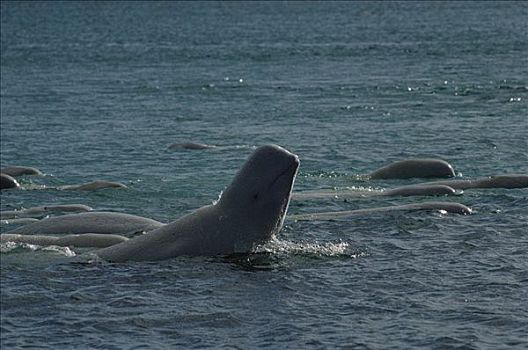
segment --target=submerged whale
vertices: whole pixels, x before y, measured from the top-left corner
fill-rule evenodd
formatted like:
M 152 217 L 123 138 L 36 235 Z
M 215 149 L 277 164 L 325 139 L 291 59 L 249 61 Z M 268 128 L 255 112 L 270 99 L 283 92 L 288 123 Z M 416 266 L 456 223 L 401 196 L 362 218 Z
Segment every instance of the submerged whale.
M 59 186 L 58 189 L 61 190 L 77 190 L 84 191 L 97 190 L 107 188 L 127 188 L 127 186 L 121 183 L 103 180 L 98 180 L 91 182 L 82 184 L 70 185 Z
M 0 218 L 0 225 L 4 226 L 11 225 L 24 225 L 35 222 L 37 222 L 40 220 L 33 218 L 16 218 L 8 219 Z
M 455 195 L 456 193 L 455 189 L 445 185 L 437 184 L 421 184 L 419 185 L 412 185 L 404 186 L 382 191 L 376 190 L 354 189 L 328 190 L 307 191 L 299 192 L 294 192 L 292 195 L 292 199 L 297 200 L 332 199 L 345 199 L 351 197 L 389 196 L 393 197 L 400 196 L 444 196 Z
M 471 209 L 463 204 L 451 202 L 424 202 L 422 203 L 415 203 L 402 205 L 382 207 L 345 211 L 327 212 L 304 214 L 292 215 L 288 217 L 288 219 L 300 221 L 317 220 L 317 221 L 326 220 L 331 220 L 355 216 L 367 215 L 381 212 L 404 211 L 429 210 L 437 210 L 464 215 L 468 215 L 472 213 Z
M 12 242 L 17 243 L 23 243 L 44 246 L 48 246 L 52 245 L 59 246 L 68 246 L 82 248 L 86 247 L 101 248 L 107 247 L 129 240 L 126 237 L 113 234 L 104 234 L 85 233 L 81 234 L 72 234 L 60 236 L 42 235 L 0 234 L 0 243 Z
M 258 245 L 269 241 L 281 229 L 288 207 L 292 188 L 299 164 L 298 156 L 276 145 L 268 145 L 257 148 L 238 172 L 233 180 L 215 204 L 202 207 L 191 213 L 175 221 L 160 228 L 122 243 L 93 252 L 99 257 L 108 261 L 119 262 L 131 260 L 139 261 L 146 260 L 162 260 L 184 255 L 190 256 L 205 255 L 226 255 L 253 251 Z
M 410 159 L 398 161 L 378 169 L 370 173 L 369 176 L 372 179 L 397 179 L 420 178 L 443 177 L 451 177 L 455 176 L 453 168 L 449 163 L 439 159 Z
M 36 235 L 57 234 L 73 234 L 90 233 L 113 234 L 131 234 L 150 231 L 163 226 L 163 223 L 147 218 L 128 214 L 109 212 L 83 212 L 85 213 L 72 214 L 47 218 L 6 232 L 6 234 L 21 234 L 25 235 L 30 234 Z
M 93 210 L 94 209 L 86 205 L 78 204 L 63 204 L 61 205 L 48 205 L 28 208 L 26 209 L 17 210 L 1 211 L 0 214 L 0 219 L 5 220 L 17 218 L 36 217 L 46 215 L 51 213 L 76 212 L 84 212 Z
M 411 185 L 403 186 L 383 191 L 355 189 L 325 190 L 294 192 L 292 198 L 296 200 L 331 199 L 331 198 L 344 199 L 351 197 L 378 196 L 433 196 L 452 195 L 461 194 L 455 190 L 463 190 L 477 188 L 528 188 L 528 175 L 516 174 L 514 175 L 504 175 L 492 176 L 484 178 L 469 180 L 456 179 L 422 183 Z
M 399 187 L 382 192 L 381 196 L 434 196 L 451 195 L 455 195 L 456 193 L 455 189 L 449 186 L 440 184 L 433 185 L 433 184 L 424 184 L 420 185 L 411 185 Z
M 210 145 L 202 143 L 189 142 L 186 142 L 182 143 L 174 143 L 168 146 L 168 149 L 181 149 L 198 150 L 214 148 L 217 146 L 213 145 Z
M 422 185 L 445 185 L 453 188 L 462 190 L 476 188 L 505 188 L 509 189 L 518 188 L 528 188 L 528 175 L 520 174 L 512 174 L 510 175 L 499 175 L 470 180 L 447 180 L 421 184 Z

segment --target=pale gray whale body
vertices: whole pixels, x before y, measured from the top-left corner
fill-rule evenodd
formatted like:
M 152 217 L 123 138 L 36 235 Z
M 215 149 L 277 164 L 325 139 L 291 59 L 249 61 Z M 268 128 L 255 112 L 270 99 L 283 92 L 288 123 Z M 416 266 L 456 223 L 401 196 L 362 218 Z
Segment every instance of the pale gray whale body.
M 294 192 L 291 199 L 298 200 L 331 199 L 344 199 L 358 197 L 383 196 L 444 196 L 455 195 L 456 193 L 455 189 L 445 185 L 435 184 L 437 185 L 422 184 L 418 185 L 410 185 L 382 191 L 376 190 L 352 189 L 330 190 Z
M 471 214 L 472 210 L 463 204 L 450 202 L 425 202 L 421 203 L 415 203 L 403 205 L 382 207 L 344 211 L 328 212 L 305 214 L 293 215 L 288 217 L 288 219 L 301 221 L 310 220 L 315 220 L 319 221 L 326 220 L 331 220 L 355 216 L 367 215 L 381 212 L 404 211 L 427 210 L 439 210 L 451 213 L 466 215 Z
M 81 248 L 85 247 L 102 248 L 111 246 L 129 240 L 126 237 L 113 234 L 104 234 L 85 233 L 81 234 L 72 234 L 60 236 L 42 235 L 31 235 L 9 234 L 0 234 L 0 242 L 3 243 L 9 242 L 30 244 L 42 246 L 48 246 L 52 245 L 59 246 L 69 246 Z
M 213 145 L 209 145 L 201 143 L 187 142 L 183 142 L 185 143 L 176 143 L 169 145 L 168 149 L 181 149 L 198 150 L 214 148 L 217 147 Z
M 2 173 L 15 177 L 25 175 L 42 175 L 42 172 L 36 168 L 32 167 L 22 166 L 8 166 L 0 169 L 0 173 Z
M 65 204 L 61 205 L 49 205 L 41 206 L 18 210 L 0 211 L 0 219 L 5 220 L 17 218 L 38 217 L 50 214 L 51 213 L 78 212 L 84 212 L 93 210 L 94 209 L 86 205 L 78 204 Z
M 403 186 L 383 191 L 367 190 L 352 190 L 348 189 L 295 192 L 291 198 L 298 200 L 329 199 L 333 198 L 338 199 L 344 199 L 352 197 L 371 196 L 430 196 L 453 195 L 457 194 L 457 190 L 462 190 L 478 188 L 528 188 L 528 175 L 502 175 L 470 180 L 455 179 L 431 182 L 421 183 L 413 185 Z
M 38 219 L 32 218 L 20 218 L 6 219 L 0 218 L 0 223 L 2 226 L 9 225 L 24 225 L 35 222 L 39 221 Z
M 451 195 L 455 195 L 456 193 L 455 189 L 449 186 L 440 184 L 434 185 L 422 184 L 424 185 L 412 185 L 399 187 L 383 191 L 381 195 L 386 196 L 434 196 Z
M 87 191 L 103 189 L 108 188 L 127 188 L 127 186 L 121 183 L 102 180 L 95 181 L 83 184 L 58 186 L 58 190 L 74 190 Z
M 293 199 L 300 200 L 324 199 L 328 198 L 345 199 L 350 197 L 371 196 L 439 196 L 446 195 L 448 196 L 457 194 L 457 190 L 465 190 L 475 188 L 528 188 L 528 175 L 516 175 L 500 175 L 470 180 L 446 180 L 430 182 L 424 182 L 418 184 L 398 187 L 384 191 L 339 189 L 341 190 L 324 190 L 297 192 L 293 194 Z
M 163 226 L 163 223 L 150 219 L 138 216 L 120 213 L 110 212 L 83 212 L 85 213 L 72 214 L 47 218 L 6 232 L 6 234 L 21 234 L 25 235 L 30 234 L 38 235 L 55 234 L 74 234 L 89 233 L 112 234 L 131 234 L 150 231 Z
M 20 186 L 16 179 L 9 175 L 8 174 L 0 173 L 0 189 L 8 189 L 21 187 Z
M 372 179 L 397 179 L 420 178 L 443 177 L 451 177 L 455 176 L 454 170 L 450 164 L 440 159 L 409 159 L 398 161 L 378 169 L 370 173 L 369 176 Z
M 291 191 L 299 164 L 298 157 L 278 146 L 268 145 L 256 149 L 215 204 L 202 207 L 190 214 L 160 228 L 122 243 L 93 252 L 99 257 L 107 261 L 120 262 L 130 260 L 162 260 L 184 255 L 190 256 L 203 255 L 225 255 L 250 252 L 260 244 L 267 242 L 281 229 L 288 207 Z
M 518 174 L 513 174 L 511 175 L 500 175 L 477 179 L 471 180 L 447 180 L 421 184 L 422 185 L 445 185 L 457 189 L 487 188 L 506 188 L 510 189 L 517 188 L 528 188 L 528 175 Z

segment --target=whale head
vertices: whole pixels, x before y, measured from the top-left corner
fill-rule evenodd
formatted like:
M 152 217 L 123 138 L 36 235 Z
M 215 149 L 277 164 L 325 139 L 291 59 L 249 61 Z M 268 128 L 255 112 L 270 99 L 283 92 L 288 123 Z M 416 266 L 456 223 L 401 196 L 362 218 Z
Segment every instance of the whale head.
M 279 231 L 282 226 L 287 210 L 294 181 L 299 165 L 299 160 L 297 156 L 276 145 L 265 145 L 256 149 L 235 176 L 233 180 L 223 193 L 217 205 L 228 216 L 229 220 L 236 223 L 233 227 L 233 234 L 237 235 L 240 241 L 250 242 L 254 245 L 260 244 L 268 240 Z

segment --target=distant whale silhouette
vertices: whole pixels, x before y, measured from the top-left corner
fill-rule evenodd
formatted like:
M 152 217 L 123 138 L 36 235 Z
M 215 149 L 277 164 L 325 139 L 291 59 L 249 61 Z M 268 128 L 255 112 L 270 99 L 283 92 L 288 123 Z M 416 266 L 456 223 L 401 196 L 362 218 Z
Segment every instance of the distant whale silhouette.
M 217 146 L 213 145 L 209 145 L 201 143 L 187 142 L 183 142 L 185 143 L 174 143 L 168 146 L 169 149 L 182 149 L 197 150 L 214 148 Z
M 370 173 L 369 176 L 372 179 L 398 179 L 419 178 L 442 177 L 451 177 L 455 176 L 454 170 L 450 164 L 440 159 L 409 159 L 398 161 L 378 169 Z
M 93 252 L 99 257 L 105 260 L 116 262 L 132 260 L 161 260 L 183 255 L 226 255 L 251 251 L 258 245 L 268 241 L 281 229 L 288 206 L 291 191 L 299 164 L 298 157 L 278 146 L 269 145 L 258 148 L 249 158 L 215 204 L 202 207 L 191 213 L 165 226 L 122 243 Z
M 64 190 L 75 190 L 86 191 L 103 189 L 108 188 L 127 188 L 127 186 L 121 183 L 102 180 L 95 181 L 83 184 L 59 186 L 57 189 Z

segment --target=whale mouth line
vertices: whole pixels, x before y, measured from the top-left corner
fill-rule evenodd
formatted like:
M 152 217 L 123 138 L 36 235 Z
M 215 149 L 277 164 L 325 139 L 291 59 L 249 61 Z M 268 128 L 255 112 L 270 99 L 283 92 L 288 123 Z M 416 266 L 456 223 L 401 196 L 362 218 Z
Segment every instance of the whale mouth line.
M 299 163 L 298 160 L 294 160 L 285 170 L 278 174 L 268 187 L 268 189 L 273 187 L 277 181 L 283 177 L 283 176 L 288 175 L 291 173 L 293 176 L 293 174 L 297 168 Z

